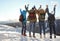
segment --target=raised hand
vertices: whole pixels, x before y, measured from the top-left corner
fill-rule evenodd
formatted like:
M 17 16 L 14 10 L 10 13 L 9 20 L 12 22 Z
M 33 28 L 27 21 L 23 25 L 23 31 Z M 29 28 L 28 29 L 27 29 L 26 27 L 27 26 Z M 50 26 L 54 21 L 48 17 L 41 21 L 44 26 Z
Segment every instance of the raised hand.
M 56 5 L 54 5 L 54 14 L 55 16 Z
M 27 6 L 25 4 L 25 8 L 27 12 L 28 10 L 29 3 Z
M 56 5 L 53 6 L 56 7 Z
M 29 7 L 29 4 L 26 6 Z

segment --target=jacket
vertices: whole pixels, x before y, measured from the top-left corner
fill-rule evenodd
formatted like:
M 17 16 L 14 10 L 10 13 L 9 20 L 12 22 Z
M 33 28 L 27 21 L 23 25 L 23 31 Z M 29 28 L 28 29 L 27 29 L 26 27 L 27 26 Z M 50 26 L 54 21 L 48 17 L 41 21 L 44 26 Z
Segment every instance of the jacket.
M 38 10 L 38 17 L 39 21 L 44 21 L 45 19 L 45 11 L 43 9 L 39 9 L 41 10 Z
M 23 10 L 20 10 L 21 15 L 23 15 L 23 21 L 21 22 L 26 23 L 26 15 L 27 11 L 25 10 L 21 11 Z
M 35 10 L 30 10 L 29 13 L 28 17 L 28 21 L 32 22 L 36 22 L 37 20 Z

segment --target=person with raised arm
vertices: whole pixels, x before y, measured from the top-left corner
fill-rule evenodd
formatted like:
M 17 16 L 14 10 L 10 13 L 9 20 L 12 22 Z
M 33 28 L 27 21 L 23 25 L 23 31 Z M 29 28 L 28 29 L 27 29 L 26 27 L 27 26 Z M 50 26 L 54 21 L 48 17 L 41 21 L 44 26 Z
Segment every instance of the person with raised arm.
M 38 16 L 39 23 L 40 33 L 40 38 L 42 38 L 42 28 L 43 30 L 43 34 L 45 39 L 45 11 L 46 10 L 42 9 L 42 5 L 40 5 L 39 9 L 37 10 L 38 14 L 37 12 Z
M 55 4 L 53 10 L 50 14 L 49 10 L 46 11 L 48 15 L 48 22 L 50 30 L 50 39 L 52 39 L 52 34 L 54 31 L 54 38 L 56 38 L 56 34 L 55 25 L 55 12 L 56 6 Z M 49 12 L 49 13 L 48 14 L 48 12 Z M 53 30 L 53 31 L 52 32 L 52 30 Z
M 25 10 L 21 10 L 20 8 L 20 11 L 21 15 L 19 16 L 21 16 L 20 19 L 20 20 L 22 24 L 22 29 L 21 34 L 25 36 L 26 36 L 26 15 L 27 11 Z
M 31 10 L 28 10 L 28 7 L 26 7 L 27 12 L 29 13 L 28 18 L 29 23 L 30 21 L 29 33 L 29 37 L 31 37 L 31 32 L 33 28 L 33 36 L 35 39 L 35 24 L 37 20 L 35 10 L 36 9 L 35 6 L 34 7 L 33 6 Z

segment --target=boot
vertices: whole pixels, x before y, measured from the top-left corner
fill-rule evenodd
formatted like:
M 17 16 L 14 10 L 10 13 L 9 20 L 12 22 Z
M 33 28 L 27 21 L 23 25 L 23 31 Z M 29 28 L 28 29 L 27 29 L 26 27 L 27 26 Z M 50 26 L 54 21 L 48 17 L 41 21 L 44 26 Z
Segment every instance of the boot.
M 40 35 L 40 38 L 42 38 L 42 35 Z
M 24 31 L 24 36 L 27 36 L 25 32 Z
M 33 33 L 33 37 L 36 38 L 35 35 L 35 33 Z
M 45 36 L 44 34 L 44 38 L 47 38 Z
M 50 35 L 50 39 L 52 39 L 52 35 Z
M 31 37 L 31 34 L 29 34 L 29 37 Z
M 33 36 L 35 38 L 36 38 L 34 34 Z
M 54 35 L 54 38 L 56 38 L 56 35 Z
M 23 35 L 25 34 L 20 34 Z
M 21 35 L 24 35 L 22 31 Z

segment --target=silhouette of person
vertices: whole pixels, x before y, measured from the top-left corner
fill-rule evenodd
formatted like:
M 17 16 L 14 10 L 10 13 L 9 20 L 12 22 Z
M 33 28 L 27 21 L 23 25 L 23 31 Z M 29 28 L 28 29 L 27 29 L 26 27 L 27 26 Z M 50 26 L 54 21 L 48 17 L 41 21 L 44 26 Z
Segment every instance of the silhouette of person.
M 52 32 L 55 32 L 54 33 L 54 38 L 56 38 L 56 34 L 55 25 L 55 18 L 54 14 L 50 13 L 52 14 L 48 17 L 49 26 L 50 30 L 50 38 L 52 38 Z M 54 31 L 52 31 L 52 30 L 53 30 Z
M 21 34 L 25 36 L 26 36 L 26 15 L 27 11 L 25 10 L 21 10 L 20 8 L 21 15 L 23 15 L 22 26 L 22 30 Z
M 55 13 L 56 5 L 54 5 L 54 8 L 52 12 L 50 13 L 49 14 L 49 9 L 46 8 L 46 11 L 48 15 L 48 22 L 50 30 L 50 37 L 52 40 L 52 29 L 54 33 L 54 38 L 56 38 L 56 34 L 55 25 Z M 47 6 L 48 8 L 48 5 Z
M 30 21 L 29 33 L 29 37 L 31 37 L 31 32 L 33 28 L 33 36 L 35 39 L 35 24 L 37 20 L 36 18 L 35 7 L 36 6 L 32 7 L 31 11 L 30 9 L 29 11 L 26 7 L 26 11 L 27 10 L 29 14 L 28 17 L 28 21 Z
M 38 10 L 38 16 L 39 22 L 40 34 L 40 38 L 42 38 L 42 28 L 43 30 L 43 34 L 45 39 L 45 12 L 43 8 L 42 10 L 42 6 L 41 4 Z

